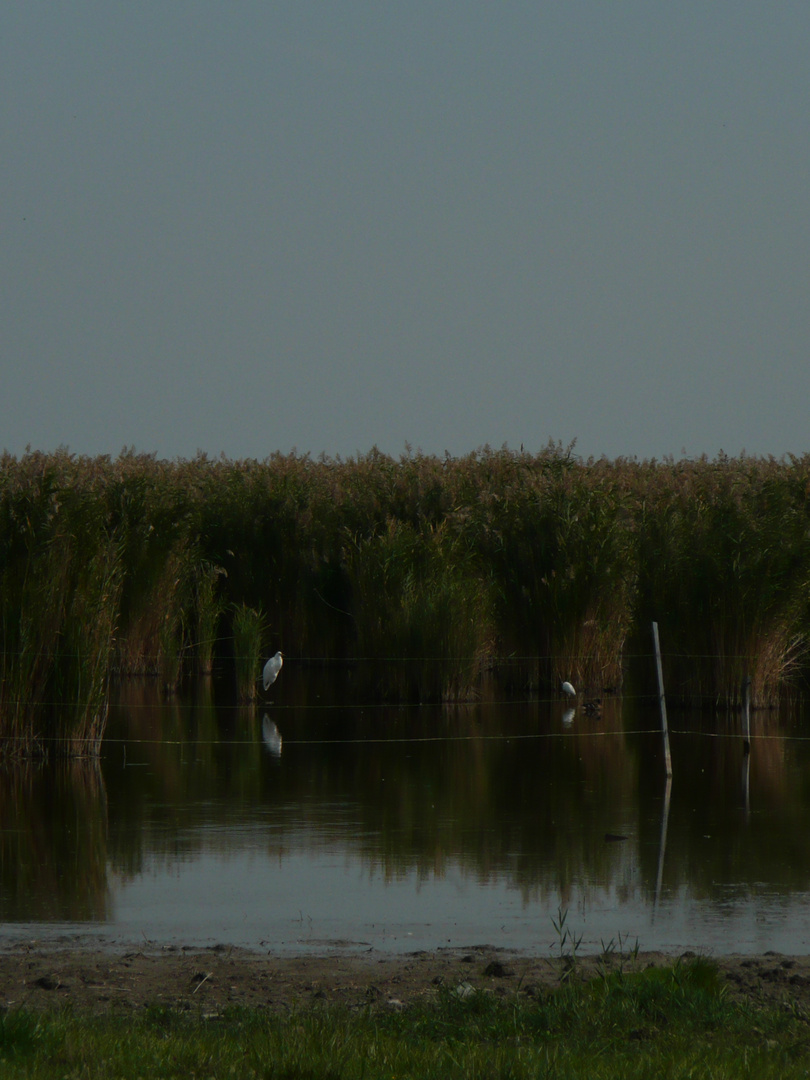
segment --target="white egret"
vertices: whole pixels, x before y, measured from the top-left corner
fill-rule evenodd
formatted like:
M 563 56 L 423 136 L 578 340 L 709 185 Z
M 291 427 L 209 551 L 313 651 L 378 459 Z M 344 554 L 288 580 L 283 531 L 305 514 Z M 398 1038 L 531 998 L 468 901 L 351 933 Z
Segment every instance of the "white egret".
M 263 687 L 265 691 L 272 685 L 278 676 L 283 663 L 282 651 L 278 651 L 275 655 L 270 658 L 266 663 L 263 670 Z
M 564 681 L 561 687 L 562 690 L 567 696 L 572 697 L 576 696 L 576 692 L 574 688 L 570 682 Z
M 576 708 L 567 708 L 563 714 L 562 719 L 562 723 L 564 727 L 570 727 L 573 723 L 576 712 Z

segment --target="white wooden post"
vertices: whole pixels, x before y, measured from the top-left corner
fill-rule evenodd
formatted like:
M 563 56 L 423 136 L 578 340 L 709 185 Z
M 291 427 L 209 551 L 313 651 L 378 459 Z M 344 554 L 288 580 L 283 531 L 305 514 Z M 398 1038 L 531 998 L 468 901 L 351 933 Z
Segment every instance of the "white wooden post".
M 663 739 L 666 773 L 667 777 L 672 777 L 672 768 L 666 707 L 660 646 L 657 621 L 652 624 L 656 660 L 659 695 L 659 701 Z

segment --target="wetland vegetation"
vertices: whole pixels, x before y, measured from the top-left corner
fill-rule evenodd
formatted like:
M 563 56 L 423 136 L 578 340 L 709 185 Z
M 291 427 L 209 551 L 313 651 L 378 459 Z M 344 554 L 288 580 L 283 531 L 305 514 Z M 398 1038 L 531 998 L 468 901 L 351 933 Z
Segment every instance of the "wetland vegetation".
M 584 460 L 552 443 L 539 455 L 485 449 L 460 459 L 408 452 L 397 460 L 375 451 L 348 461 L 275 454 L 264 461 L 198 458 L 169 462 L 125 450 L 117 459 L 76 457 L 65 451 L 0 458 L 0 738 L 6 754 L 40 754 L 56 744 L 69 754 L 98 752 L 106 721 L 111 678 L 134 674 L 151 674 L 170 693 L 185 676 L 225 670 L 241 698 L 251 699 L 264 655 L 279 648 L 302 664 L 353 666 L 368 695 L 379 700 L 456 701 L 480 695 L 484 679 L 506 691 L 551 692 L 565 677 L 590 694 L 619 689 L 635 663 L 642 680 L 648 678 L 650 620 L 659 622 L 669 700 L 693 705 L 734 707 L 743 676 L 751 676 L 754 705 L 774 704 L 787 689 L 803 687 L 810 672 L 810 456 L 778 460 L 741 457 L 686 461 Z
M 500 991 L 465 983 L 439 986 L 407 1003 L 379 998 L 372 984 L 352 1005 L 333 1005 L 325 992 L 282 1009 L 193 1004 L 193 996 L 181 1008 L 152 1004 L 136 1011 L 125 1001 L 99 1011 L 6 1009 L 0 1017 L 0 1066 L 4 1077 L 250 1076 L 334 1080 L 364 1077 L 574 1077 L 603 1078 L 725 1076 L 758 1078 L 806 1076 L 808 1060 L 807 1016 L 797 1003 L 768 1004 L 728 994 L 729 986 L 713 963 L 701 958 L 640 970 L 605 964 L 597 977 L 584 981 L 573 975 L 555 987 L 520 987 Z

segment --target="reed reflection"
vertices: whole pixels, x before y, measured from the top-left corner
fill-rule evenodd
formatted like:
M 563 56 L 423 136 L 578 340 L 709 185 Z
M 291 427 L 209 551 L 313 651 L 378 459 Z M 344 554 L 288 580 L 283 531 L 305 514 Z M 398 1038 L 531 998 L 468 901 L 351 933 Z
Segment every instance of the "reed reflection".
M 753 711 L 751 719 L 751 753 L 745 756 L 738 715 L 708 718 L 695 713 L 677 715 L 672 732 L 673 781 L 668 825 L 666 858 L 658 883 L 665 894 L 688 886 L 692 897 L 709 900 L 765 889 L 786 893 L 810 889 L 810 789 L 805 781 L 810 763 L 807 741 L 794 737 L 805 728 L 802 720 L 797 728 L 797 713 L 773 711 Z M 643 818 L 639 849 L 645 881 L 651 869 L 653 819 Z M 651 768 L 642 771 L 643 798 L 659 788 L 658 777 Z
M 107 875 L 107 799 L 103 775 L 97 763 L 85 759 L 49 764 L 19 764 L 0 769 L 0 919 L 7 922 L 30 921 L 78 922 L 105 920 L 109 914 L 110 897 Z
M 284 726 L 282 761 L 280 723 L 247 710 L 220 710 L 203 739 L 203 720 L 173 703 L 154 704 L 162 719 L 133 708 L 124 724 L 136 739 L 128 749 L 124 780 L 115 784 L 112 846 L 117 868 L 136 873 L 146 857 L 190 857 L 194 851 L 234 842 L 223 826 L 263 829 L 272 856 L 289 849 L 318 851 L 329 845 L 354 853 L 387 882 L 415 873 L 421 882 L 445 874 L 451 865 L 481 884 L 504 878 L 528 899 L 552 893 L 566 895 L 577 881 L 609 881 L 612 868 L 625 862 L 627 856 L 604 842 L 607 831 L 637 834 L 638 752 L 621 731 L 620 703 L 612 700 L 599 720 L 579 714 L 562 733 L 562 710 L 533 703 L 500 707 L 468 705 L 440 708 L 332 709 L 295 706 L 275 712 Z M 151 737 L 160 725 L 172 732 L 172 742 L 162 745 Z
M 718 882 L 770 881 L 780 888 L 806 888 L 810 879 L 809 799 L 798 766 L 804 744 L 785 743 L 778 733 L 785 728 L 775 713 L 755 713 L 749 783 L 751 812 L 746 826 L 740 779 L 742 752 L 732 720 L 724 722 L 676 714 L 672 735 L 674 769 L 666 836 L 662 837 L 665 784 L 655 713 L 628 719 L 620 699 L 607 699 L 598 718 L 537 702 L 421 708 L 331 707 L 328 696 L 307 683 L 304 704 L 287 684 L 288 695 L 266 722 L 249 709 L 189 709 L 163 703 L 171 718 L 130 717 L 131 730 L 172 729 L 177 745 L 154 744 L 141 750 L 149 758 L 149 777 L 132 776 L 134 808 L 119 807 L 122 819 L 143 811 L 147 819 L 129 832 L 152 851 L 183 852 L 231 842 L 222 825 L 258 826 L 266 831 L 268 851 L 318 850 L 330 845 L 356 854 L 389 882 L 414 872 L 423 882 L 455 865 L 480 884 L 504 878 L 528 900 L 585 889 L 633 891 L 650 901 L 686 886 L 698 896 L 712 896 Z M 629 836 L 621 846 L 605 843 L 606 832 Z M 284 726 L 284 759 L 271 751 Z
M 652 909 L 680 891 L 718 905 L 765 887 L 783 895 L 810 889 L 810 743 L 785 738 L 805 731 L 802 717 L 754 712 L 751 754 L 746 764 L 736 722 L 677 714 L 670 723 L 674 779 L 667 789 L 655 711 L 606 698 L 600 717 L 565 710 L 563 702 L 485 702 L 445 707 L 370 707 L 333 697 L 313 679 L 298 689 L 292 677 L 280 691 L 272 712 L 218 703 L 211 683 L 166 700 L 155 683 L 133 681 L 121 689 L 110 719 L 101 766 L 26 767 L 0 773 L 2 915 L 5 920 L 110 918 L 109 883 L 165 873 L 206 853 L 228 854 L 247 849 L 283 870 L 291 854 L 356 862 L 381 887 L 412 877 L 421 886 L 458 874 L 473 887 L 504 883 L 528 904 L 545 903 L 554 910 L 575 895 L 586 903 L 635 901 Z

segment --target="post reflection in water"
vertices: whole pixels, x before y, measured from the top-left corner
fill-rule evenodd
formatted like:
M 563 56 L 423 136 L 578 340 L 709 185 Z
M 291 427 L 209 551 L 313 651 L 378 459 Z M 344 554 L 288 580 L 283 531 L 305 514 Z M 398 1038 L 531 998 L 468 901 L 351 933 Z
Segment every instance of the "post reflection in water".
M 654 900 L 654 912 L 657 911 L 661 899 L 663 887 L 663 877 L 669 816 L 672 782 L 672 777 L 667 775 L 665 779 L 663 806 L 661 814 L 661 831 L 658 856 L 658 867 Z
M 69 925 L 123 939 L 199 944 L 222 942 L 295 951 L 339 941 L 392 950 L 490 944 L 542 952 L 556 945 L 551 920 L 561 907 L 587 950 L 629 936 L 644 949 L 702 948 L 717 951 L 810 951 L 810 797 L 807 725 L 803 714 L 753 713 L 751 752 L 743 761 L 737 721 L 677 714 L 670 721 L 674 778 L 666 784 L 656 704 L 606 698 L 600 718 L 569 712 L 559 699 L 437 707 L 378 708 L 291 672 L 270 713 L 215 702 L 210 684 L 167 702 L 151 682 L 128 682 L 114 705 L 101 765 L 7 767 L 0 775 L 0 903 L 5 935 L 58 933 Z

